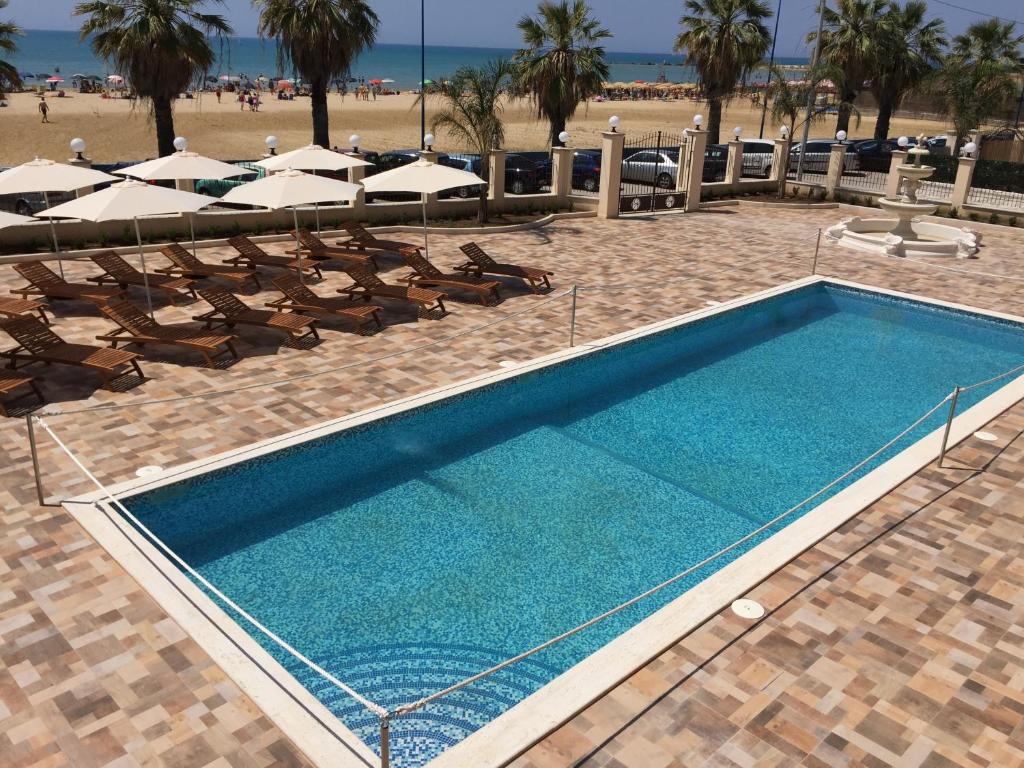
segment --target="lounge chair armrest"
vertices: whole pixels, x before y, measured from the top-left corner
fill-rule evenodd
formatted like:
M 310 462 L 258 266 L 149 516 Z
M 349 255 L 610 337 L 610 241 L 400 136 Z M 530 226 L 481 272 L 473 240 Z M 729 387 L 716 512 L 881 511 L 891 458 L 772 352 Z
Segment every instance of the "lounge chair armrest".
M 253 262 L 250 257 L 243 255 L 239 255 L 227 259 L 223 259 L 222 263 L 234 266 L 238 266 L 241 264 L 248 267 L 253 266 Z
M 157 268 L 153 270 L 156 273 L 167 275 L 181 275 L 186 274 L 186 271 L 177 266 L 170 267 L 165 267 Z
M 13 289 L 9 291 L 13 294 L 19 295 L 26 297 L 29 295 L 36 295 L 41 296 L 46 295 L 44 291 L 34 288 L 27 287 L 23 288 Z

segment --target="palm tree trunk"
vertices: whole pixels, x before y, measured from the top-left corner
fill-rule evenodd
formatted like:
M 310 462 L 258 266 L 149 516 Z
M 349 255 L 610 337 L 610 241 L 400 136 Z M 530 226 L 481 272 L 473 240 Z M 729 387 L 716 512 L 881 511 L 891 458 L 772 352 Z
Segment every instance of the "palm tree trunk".
M 879 101 L 879 109 L 875 124 L 873 138 L 876 140 L 885 140 L 888 136 L 891 119 L 894 109 L 893 103 L 888 99 L 883 99 Z
M 311 99 L 313 130 L 313 144 L 326 148 L 330 148 L 328 111 L 327 104 L 327 81 L 321 79 L 311 82 Z
M 720 132 L 722 117 L 722 98 L 709 98 L 708 105 L 708 137 L 707 142 L 709 145 L 719 143 Z
M 155 98 L 153 100 L 154 118 L 158 144 L 158 152 L 161 157 L 173 154 L 175 150 L 173 144 L 175 136 L 171 103 L 169 98 Z
M 488 203 L 489 185 L 482 185 L 480 191 L 479 197 L 478 220 L 478 224 L 485 225 L 488 221 L 489 214 Z M 489 152 L 481 155 L 480 173 L 479 176 L 486 182 L 490 182 L 490 157 Z
M 851 115 L 851 110 L 850 106 L 858 94 L 855 92 L 843 94 L 843 102 L 839 105 L 836 131 L 844 130 L 848 132 Z

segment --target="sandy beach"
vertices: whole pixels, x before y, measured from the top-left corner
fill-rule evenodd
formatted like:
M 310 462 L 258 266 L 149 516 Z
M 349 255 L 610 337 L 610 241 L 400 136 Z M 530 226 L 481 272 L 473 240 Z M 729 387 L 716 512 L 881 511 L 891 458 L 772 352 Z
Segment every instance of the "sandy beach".
M 0 165 L 15 165 L 37 156 L 60 160 L 69 157 L 68 142 L 75 136 L 87 140 L 87 156 L 98 162 L 141 160 L 156 156 L 155 131 L 146 106 L 126 99 L 103 99 L 97 94 L 80 94 L 70 91 L 64 98 L 48 95 L 50 124 L 40 124 L 37 95 L 26 93 L 9 95 L 9 106 L 0 110 Z M 278 136 L 281 152 L 309 143 L 311 136 L 310 103 L 306 97 L 284 102 L 268 98 L 257 113 L 240 109 L 232 94 L 224 94 L 220 104 L 211 92 L 194 99 L 176 102 L 175 131 L 189 139 L 190 149 L 222 160 L 257 159 L 265 150 L 263 142 L 268 133 Z M 347 145 L 350 133 L 361 134 L 363 146 L 374 151 L 419 145 L 419 109 L 414 94 L 379 97 L 377 101 L 364 102 L 332 93 L 329 98 L 332 144 Z M 706 104 L 687 100 L 591 102 L 581 107 L 569 126 L 573 146 L 597 146 L 609 116 L 617 115 L 626 134 L 660 130 L 673 134 L 690 125 L 694 113 L 706 113 Z M 513 101 L 505 109 L 507 150 L 543 150 L 547 144 L 547 124 L 537 119 L 526 101 Z M 747 137 L 757 137 L 761 112 L 748 101 L 738 99 L 726 108 L 722 141 L 731 138 L 731 128 L 739 124 Z M 949 128 L 942 122 L 895 118 L 892 123 L 892 134 L 943 133 Z M 812 126 L 812 136 L 831 136 L 835 130 L 835 116 Z M 866 114 L 861 126 L 850 132 L 857 137 L 870 137 L 875 120 Z M 440 135 L 438 150 L 464 150 Z M 778 135 L 777 127 L 769 124 L 764 135 L 770 138 Z M 438 107 L 428 99 L 428 128 L 431 110 Z

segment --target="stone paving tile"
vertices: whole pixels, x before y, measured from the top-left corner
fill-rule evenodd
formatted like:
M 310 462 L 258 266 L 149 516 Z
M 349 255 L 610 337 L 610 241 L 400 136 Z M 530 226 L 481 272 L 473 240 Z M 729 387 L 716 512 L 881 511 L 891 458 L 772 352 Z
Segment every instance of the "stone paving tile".
M 1024 410 L 1019 405 L 989 425 L 1001 442 L 963 444 L 952 457 L 984 472 L 924 470 L 752 592 L 773 611 L 753 628 L 725 614 L 692 633 L 516 761 L 517 766 L 848 765 L 1024 765 L 1024 627 L 1024 496 L 1021 445 L 1011 439 L 1024 429 Z M 224 370 L 202 370 L 190 357 L 159 349 L 145 356 L 146 382 L 123 393 L 98 392 L 92 379 L 74 370 L 37 369 L 46 397 L 61 410 L 119 406 L 46 418 L 104 483 L 128 479 L 141 465 L 176 465 L 492 370 L 504 359 L 524 360 L 566 347 L 569 334 L 569 286 L 580 284 L 575 332 L 578 344 L 805 276 L 811 269 L 816 231 L 846 214 L 842 210 L 768 211 L 745 205 L 711 212 L 614 221 L 570 220 L 529 232 L 477 236 L 495 255 L 554 268 L 556 292 L 539 298 L 510 283 L 498 308 L 452 301 L 452 315 L 431 322 L 386 304 L 387 329 L 372 337 L 356 337 L 341 325 L 326 324 L 320 346 L 291 349 L 270 333 L 242 331 L 242 361 Z M 305 765 L 303 757 L 234 684 L 61 509 L 37 507 L 22 420 L 0 420 L 0 752 L 6 765 Z M 818 272 L 1010 313 L 1019 312 L 1017 285 L 998 275 L 1024 275 L 1018 260 L 1024 236 L 1013 229 L 973 225 L 985 234 L 980 260 L 947 264 L 967 274 L 821 245 Z M 57 497 L 93 490 L 46 438 L 40 452 L 48 494 Z M 72 303 L 59 305 L 54 329 L 70 341 L 88 342 L 109 327 L 94 310 Z M 432 258 L 444 267 L 459 262 L 457 247 L 466 237 L 432 236 Z M 303 376 L 286 384 L 175 402 L 151 402 Z M 186 322 L 205 305 L 158 308 L 162 323 Z M 0 292 L 18 284 L 12 270 L 0 269 Z M 325 295 L 345 283 L 337 272 L 328 272 Z M 73 263 L 68 276 L 80 280 L 95 270 Z M 226 255 L 221 248 L 201 253 L 209 262 Z M 249 300 L 257 307 L 273 295 L 266 292 Z M 403 274 L 394 261 L 384 271 Z

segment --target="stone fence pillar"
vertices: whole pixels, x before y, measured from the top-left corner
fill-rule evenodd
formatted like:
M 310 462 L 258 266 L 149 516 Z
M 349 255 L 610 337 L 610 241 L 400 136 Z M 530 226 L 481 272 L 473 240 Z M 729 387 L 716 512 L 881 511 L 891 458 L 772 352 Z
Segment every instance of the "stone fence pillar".
M 892 152 L 890 167 L 886 182 L 885 197 L 889 199 L 897 199 L 900 194 L 900 176 L 897 170 L 898 166 L 905 164 L 907 160 L 908 154 L 905 150 L 896 150 Z
M 742 175 L 743 157 L 743 142 L 737 139 L 728 142 L 727 149 L 728 153 L 727 156 L 725 180 L 735 192 L 738 187 Z
M 602 152 L 598 209 L 598 218 L 617 218 L 619 214 L 619 189 L 620 185 L 625 134 L 618 132 L 603 132 L 602 137 Z
M 771 164 L 771 173 L 770 178 L 777 183 L 777 193 L 780 198 L 785 197 L 785 187 L 788 176 L 790 159 L 791 141 L 787 135 L 787 138 L 775 139 Z
M 707 132 L 699 129 L 687 129 L 683 130 L 687 138 L 685 187 L 685 211 L 690 212 L 699 210 L 701 197 L 701 189 L 707 142 Z
M 505 190 L 506 151 L 499 149 L 492 149 L 488 155 L 488 168 L 489 178 L 488 199 L 496 211 L 504 210 Z
M 842 142 L 838 142 L 831 146 L 828 164 L 825 187 L 826 200 L 835 200 L 836 191 L 840 185 L 844 167 L 844 163 L 848 145 Z
M 560 200 L 568 197 L 572 191 L 572 175 L 574 156 L 574 151 L 567 147 L 552 147 L 551 192 Z
M 366 212 L 365 190 L 360 183 L 365 177 L 366 166 L 359 166 L 348 169 L 348 182 L 359 185 L 359 190 L 356 197 L 351 203 L 351 207 L 356 220 L 361 220 L 365 218 Z M 352 157 L 363 159 L 362 153 L 357 151 L 348 153 Z
M 434 216 L 438 215 L 439 210 L 437 194 L 425 194 L 425 199 L 427 214 L 429 216 Z M 431 150 L 424 150 L 419 152 L 420 158 L 436 163 L 438 159 L 438 153 Z
M 973 175 L 977 159 L 973 157 L 963 156 L 958 159 L 957 171 L 950 202 L 952 211 L 959 212 L 967 202 L 972 182 Z
M 66 160 L 67 164 L 83 168 L 90 169 L 92 166 L 92 160 L 83 156 L 77 156 Z M 76 190 L 76 197 L 80 197 L 84 195 L 92 193 L 95 189 L 91 186 L 89 186 Z

